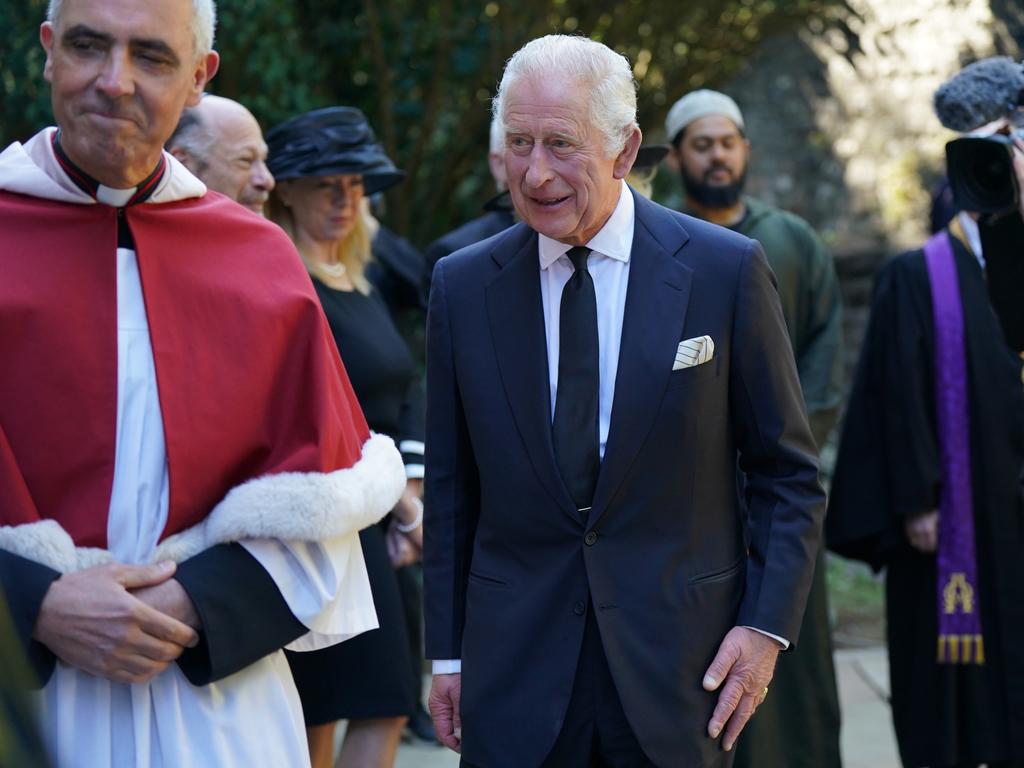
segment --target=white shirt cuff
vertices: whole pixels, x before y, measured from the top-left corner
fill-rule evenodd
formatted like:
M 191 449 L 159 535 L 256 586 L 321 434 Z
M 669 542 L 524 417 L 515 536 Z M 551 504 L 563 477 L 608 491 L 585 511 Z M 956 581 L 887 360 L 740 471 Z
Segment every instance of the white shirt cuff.
M 746 628 L 754 631 L 773 639 L 781 645 L 783 650 L 787 650 L 790 645 L 789 641 L 779 636 L 752 626 L 742 625 Z
M 461 659 L 454 660 L 436 660 L 432 661 L 432 672 L 434 675 L 447 674 L 461 674 Z

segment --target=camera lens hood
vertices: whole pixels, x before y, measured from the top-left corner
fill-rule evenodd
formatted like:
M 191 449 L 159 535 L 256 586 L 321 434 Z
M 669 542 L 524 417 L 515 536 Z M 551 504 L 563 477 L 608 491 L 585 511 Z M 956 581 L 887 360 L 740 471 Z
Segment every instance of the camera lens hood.
M 1013 142 L 1011 137 L 999 133 L 990 136 L 959 138 L 946 144 L 947 171 L 955 203 L 958 209 L 981 213 L 999 213 L 1017 206 L 1020 192 L 1012 164 Z

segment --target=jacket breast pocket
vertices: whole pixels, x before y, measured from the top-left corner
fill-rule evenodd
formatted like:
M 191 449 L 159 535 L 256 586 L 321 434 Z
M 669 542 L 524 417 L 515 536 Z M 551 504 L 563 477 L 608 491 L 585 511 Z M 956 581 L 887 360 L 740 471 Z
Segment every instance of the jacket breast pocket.
M 679 369 L 671 372 L 668 386 L 671 388 L 688 386 L 696 382 L 700 382 L 711 378 L 715 378 L 718 374 L 719 359 L 716 357 L 702 364 Z

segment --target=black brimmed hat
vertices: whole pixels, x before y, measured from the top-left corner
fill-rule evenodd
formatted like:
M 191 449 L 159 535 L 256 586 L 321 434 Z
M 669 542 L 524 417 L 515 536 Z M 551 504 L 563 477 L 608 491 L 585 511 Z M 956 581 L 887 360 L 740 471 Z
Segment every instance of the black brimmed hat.
M 406 174 L 396 168 L 378 143 L 364 114 L 355 107 L 329 107 L 308 112 L 290 119 L 270 130 L 266 136 L 269 151 L 267 165 L 277 181 L 309 177 L 345 174 L 362 174 L 365 194 L 370 195 L 388 188 L 401 181 Z
M 645 170 L 653 168 L 659 164 L 669 152 L 670 148 L 668 144 L 654 144 L 640 146 L 633 168 L 636 170 Z

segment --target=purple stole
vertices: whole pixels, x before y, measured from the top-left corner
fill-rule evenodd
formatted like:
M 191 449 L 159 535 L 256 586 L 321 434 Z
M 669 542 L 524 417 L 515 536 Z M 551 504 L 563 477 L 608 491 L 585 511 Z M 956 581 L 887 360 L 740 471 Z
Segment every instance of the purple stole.
M 969 409 L 963 310 L 951 240 L 948 232 L 939 232 L 923 247 L 931 289 L 935 335 L 934 345 L 935 373 L 934 378 L 941 474 L 937 566 L 937 597 L 938 619 L 937 659 L 941 663 L 964 664 L 984 664 L 984 649 L 979 605 L 971 473 Z

